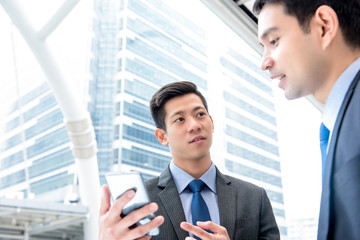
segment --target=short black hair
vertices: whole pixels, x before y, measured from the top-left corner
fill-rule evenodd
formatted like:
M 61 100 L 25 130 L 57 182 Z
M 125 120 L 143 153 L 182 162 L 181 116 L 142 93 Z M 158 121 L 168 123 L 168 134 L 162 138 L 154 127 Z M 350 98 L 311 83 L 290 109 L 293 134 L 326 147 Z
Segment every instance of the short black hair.
M 360 48 L 360 0 L 255 0 L 253 8 L 253 12 L 259 15 L 261 11 L 266 4 L 281 4 L 284 8 L 286 14 L 294 16 L 297 18 L 299 24 L 302 28 L 305 33 L 310 33 L 310 21 L 319 7 L 323 5 L 326 5 L 330 7 L 336 12 L 339 22 L 340 28 L 345 40 L 348 45 L 354 48 Z
M 155 93 L 150 101 L 150 108 L 151 114 L 155 123 L 156 127 L 162 129 L 166 131 L 165 119 L 166 113 L 164 106 L 167 102 L 173 98 L 181 96 L 188 94 L 195 94 L 199 96 L 207 112 L 208 112 L 208 108 L 207 103 L 203 95 L 198 91 L 197 87 L 194 83 L 186 81 L 179 81 L 177 82 L 170 83 L 162 87 Z

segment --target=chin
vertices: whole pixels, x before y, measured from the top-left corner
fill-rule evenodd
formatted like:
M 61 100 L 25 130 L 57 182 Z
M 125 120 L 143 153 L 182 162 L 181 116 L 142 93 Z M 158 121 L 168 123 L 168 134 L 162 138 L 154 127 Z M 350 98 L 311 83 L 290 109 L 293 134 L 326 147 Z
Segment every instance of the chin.
M 302 96 L 301 94 L 297 94 L 293 92 L 285 91 L 284 92 L 285 98 L 288 100 L 294 100 L 302 97 Z
M 297 97 L 289 96 L 285 94 L 285 98 L 288 100 L 293 100 L 297 99 Z

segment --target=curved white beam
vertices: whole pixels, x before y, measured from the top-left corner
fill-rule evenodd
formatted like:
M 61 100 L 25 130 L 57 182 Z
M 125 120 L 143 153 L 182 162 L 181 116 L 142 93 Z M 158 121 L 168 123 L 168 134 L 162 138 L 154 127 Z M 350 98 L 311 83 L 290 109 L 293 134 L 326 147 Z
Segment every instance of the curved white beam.
M 40 35 L 35 32 L 20 7 L 16 0 L 0 0 L 1 4 L 29 46 L 36 58 L 45 74 L 49 84 L 64 115 L 66 124 L 71 142 L 73 147 L 73 152 L 76 162 L 78 172 L 81 200 L 84 205 L 88 206 L 89 210 L 89 218 L 85 225 L 85 240 L 93 240 L 97 239 L 98 233 L 98 217 L 100 202 L 100 185 L 96 152 L 96 143 L 94 131 L 89 114 L 82 105 L 70 82 L 63 76 L 60 66 L 52 55 L 45 41 L 44 37 L 48 36 L 75 5 L 74 2 L 78 2 L 78 0 L 70 1 L 66 1 L 51 20 L 40 33 Z
M 58 26 L 62 21 L 71 11 L 78 3 L 81 0 L 67 0 L 67 1 L 63 3 L 61 7 L 58 10 L 36 35 L 40 39 L 46 39 Z

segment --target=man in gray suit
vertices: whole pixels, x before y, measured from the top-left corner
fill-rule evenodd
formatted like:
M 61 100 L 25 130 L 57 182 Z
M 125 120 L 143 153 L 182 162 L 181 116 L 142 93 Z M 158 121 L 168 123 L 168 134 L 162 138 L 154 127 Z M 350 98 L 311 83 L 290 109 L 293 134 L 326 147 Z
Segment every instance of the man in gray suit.
M 279 79 L 279 87 L 283 89 L 288 100 L 311 94 L 320 102 L 324 104 L 322 130 L 327 133 L 322 140 L 323 170 L 323 178 L 321 202 L 318 231 L 318 240 L 332 239 L 339 240 L 345 239 L 350 240 L 360 238 L 360 126 L 360 59 L 360 0 L 255 0 L 254 11 L 259 14 L 258 29 L 259 40 L 264 47 L 264 52 L 261 66 L 263 70 L 269 70 L 272 79 Z
M 127 192 L 132 196 L 119 198 L 111 207 L 108 190 L 105 186 L 100 213 L 100 239 L 150 239 L 145 234 L 155 227 L 160 225 L 160 234 L 152 239 L 174 240 L 179 239 L 192 239 L 196 236 L 202 239 L 242 239 L 246 240 L 269 239 L 280 239 L 278 229 L 270 202 L 264 189 L 244 181 L 222 174 L 211 161 L 210 150 L 214 127 L 212 119 L 208 112 L 206 100 L 193 83 L 187 82 L 175 82 L 164 86 L 156 92 L 150 102 L 150 109 L 157 128 L 155 134 L 160 143 L 169 146 L 172 157 L 171 163 L 160 176 L 146 181 L 146 186 L 153 203 L 133 212 L 124 218 L 120 218 L 121 209 L 133 196 L 133 192 Z M 211 220 L 203 222 L 199 221 L 193 223 L 191 207 L 193 194 L 187 186 L 195 179 L 201 180 L 205 183 L 201 195 L 207 206 Z M 148 214 L 157 210 L 156 218 L 146 225 L 130 229 L 128 228 Z

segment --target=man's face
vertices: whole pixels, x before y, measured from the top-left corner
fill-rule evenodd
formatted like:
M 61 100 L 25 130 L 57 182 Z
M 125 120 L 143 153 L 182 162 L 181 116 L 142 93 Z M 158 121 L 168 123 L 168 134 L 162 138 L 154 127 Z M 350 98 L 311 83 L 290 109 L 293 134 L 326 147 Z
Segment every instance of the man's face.
M 166 116 L 165 117 L 166 132 L 162 130 L 164 134 L 164 142 L 161 144 L 168 144 L 173 158 L 175 162 L 186 160 L 200 160 L 206 158 L 210 158 L 210 154 L 209 150 L 212 143 L 212 135 L 214 127 L 213 124 L 212 119 L 208 114 L 200 98 L 195 94 L 186 94 L 186 95 L 174 98 L 168 101 L 165 105 Z
M 279 79 L 278 86 L 283 89 L 287 99 L 294 99 L 311 94 L 315 94 L 325 77 L 326 71 L 326 59 L 322 51 L 318 31 L 312 26 L 315 26 L 313 19 L 310 22 L 310 33 L 305 33 L 294 16 L 285 14 L 282 4 L 267 4 L 260 12 L 258 24 L 258 35 L 260 43 L 264 46 L 264 51 L 261 66 L 262 70 L 268 70 L 272 79 Z

